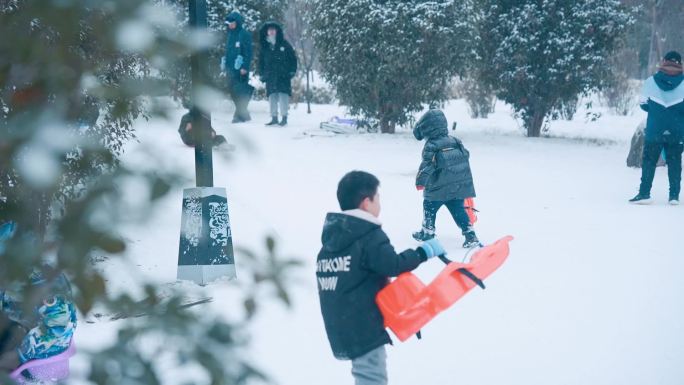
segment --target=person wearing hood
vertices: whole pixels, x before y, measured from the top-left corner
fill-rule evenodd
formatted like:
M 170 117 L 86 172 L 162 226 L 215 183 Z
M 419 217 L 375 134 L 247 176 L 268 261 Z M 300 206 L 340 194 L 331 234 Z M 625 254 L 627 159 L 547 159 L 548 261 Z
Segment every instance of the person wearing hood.
M 641 182 L 638 194 L 629 201 L 636 204 L 650 204 L 652 200 L 650 194 L 657 164 L 660 154 L 664 151 L 668 170 L 669 188 L 669 204 L 678 206 L 681 186 L 682 160 L 682 153 L 684 149 L 684 78 L 681 55 L 675 51 L 670 51 L 664 56 L 657 73 L 646 80 L 643 87 L 639 106 L 648 113 L 645 133 Z
M 28 361 L 47 358 L 65 351 L 71 343 L 77 322 L 77 317 L 70 284 L 66 276 L 46 265 L 32 273 L 28 280 L 32 288 L 21 287 L 5 288 L 0 286 L 0 373 L 9 373 Z M 15 235 L 17 224 L 11 221 L 0 224 L 0 255 L 4 253 L 7 242 Z M 41 295 L 37 304 L 28 313 L 25 294 L 32 291 Z M 53 278 L 48 280 L 41 270 L 49 273 Z
M 426 140 L 422 153 L 422 160 L 416 178 L 416 188 L 423 191 L 423 222 L 421 230 L 413 234 L 414 239 L 421 241 L 431 239 L 435 236 L 435 223 L 437 213 L 442 206 L 446 206 L 465 237 L 464 248 L 468 248 L 480 245 L 467 213 L 464 203 L 465 199 L 475 197 L 474 185 L 469 162 L 469 153 L 460 140 L 448 135 L 448 125 L 447 120 L 443 112 L 437 109 L 431 109 L 420 118 L 413 130 L 413 134 L 417 140 Z
M 327 214 L 322 234 L 322 247 L 318 255 L 316 274 L 321 310 L 327 335 L 335 358 L 352 361 L 352 373 L 357 385 L 387 385 L 387 377 L 385 344 L 392 343 L 384 325 L 383 317 L 375 301 L 378 292 L 389 283 L 389 278 L 414 269 L 430 258 L 446 254 L 441 244 L 435 239 L 427 241 L 416 249 L 409 249 L 397 254 L 384 231 L 378 218 L 381 209 L 378 191 L 379 180 L 371 174 L 361 171 L 352 171 L 345 175 L 338 184 L 337 197 L 342 212 Z
M 189 147 L 195 147 L 198 141 L 200 133 L 194 130 L 192 124 L 193 118 L 192 111 L 190 111 L 181 117 L 181 121 L 178 129 L 182 142 Z M 228 143 L 226 139 L 223 135 L 217 135 L 216 131 L 210 125 L 210 139 L 213 146 L 220 146 Z
M 289 100 L 292 93 L 291 80 L 295 75 L 297 70 L 297 59 L 295 51 L 289 42 L 285 40 L 282 28 L 278 23 L 272 22 L 267 22 L 261 29 L 259 34 L 260 50 L 258 65 L 258 71 L 261 79 L 266 85 L 266 90 L 270 105 L 270 109 L 272 120 L 265 125 L 274 125 L 278 124 L 284 127 L 287 123 L 289 104 Z M 278 120 L 278 110 L 279 106 L 282 118 L 280 122 Z
M 233 11 L 226 18 L 225 22 L 228 27 L 225 55 L 221 63 L 221 69 L 226 74 L 228 85 L 228 89 L 236 108 L 233 123 L 245 122 L 251 120 L 247 107 L 252 95 L 253 88 L 249 83 L 249 72 L 252 59 L 252 41 L 251 34 L 243 28 L 244 19 L 240 13 Z

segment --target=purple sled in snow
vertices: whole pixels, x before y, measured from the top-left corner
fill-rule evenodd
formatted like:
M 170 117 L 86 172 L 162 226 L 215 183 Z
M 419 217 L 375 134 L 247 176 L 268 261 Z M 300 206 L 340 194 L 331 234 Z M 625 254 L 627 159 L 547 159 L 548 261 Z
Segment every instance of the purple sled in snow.
M 39 359 L 28 361 L 13 371 L 9 376 L 19 384 L 35 381 L 54 382 L 68 378 L 69 372 L 69 359 L 77 352 L 73 341 L 69 346 L 67 350 L 57 355 L 44 359 Z M 21 374 L 26 370 L 29 376 Z

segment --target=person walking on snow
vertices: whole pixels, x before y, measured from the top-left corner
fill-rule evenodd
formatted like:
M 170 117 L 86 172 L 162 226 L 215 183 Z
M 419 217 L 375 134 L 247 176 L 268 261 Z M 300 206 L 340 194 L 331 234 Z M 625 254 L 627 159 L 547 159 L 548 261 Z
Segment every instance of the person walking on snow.
M 233 11 L 226 18 L 225 22 L 228 27 L 225 55 L 221 63 L 222 72 L 226 74 L 229 92 L 236 108 L 233 120 L 233 123 L 245 122 L 251 120 L 247 107 L 252 95 L 253 88 L 249 83 L 249 71 L 252 58 L 252 41 L 251 34 L 243 28 L 244 20 L 240 13 Z
M 413 233 L 414 239 L 421 241 L 432 239 L 435 235 L 435 225 L 437 213 L 442 206 L 446 206 L 453 218 L 465 237 L 464 248 L 468 248 L 481 245 L 472 226 L 464 204 L 465 199 L 475 197 L 474 185 L 469 162 L 469 153 L 460 140 L 448 135 L 448 125 L 447 120 L 443 112 L 437 109 L 427 111 L 420 119 L 412 131 L 417 140 L 426 140 L 422 153 L 422 159 L 416 179 L 416 188 L 423 191 L 423 222 L 421 231 Z
M 318 255 L 316 274 L 321 310 L 327 335 L 334 357 L 341 360 L 351 360 L 353 377 L 356 385 L 386 385 L 388 381 L 387 374 L 385 344 L 392 343 L 384 325 L 383 317 L 375 301 L 378 292 L 389 283 L 389 278 L 414 269 L 430 258 L 446 254 L 441 244 L 435 238 L 425 242 L 416 249 L 410 249 L 397 253 L 382 228 L 379 219 L 380 209 L 379 180 L 371 174 L 361 171 L 352 171 L 345 175 L 338 184 L 337 197 L 342 212 L 327 214 L 322 234 L 322 247 Z
M 294 50 L 290 43 L 285 39 L 281 26 L 275 22 L 266 22 L 259 32 L 260 49 L 258 71 L 262 82 L 266 83 L 266 90 L 270 105 L 271 121 L 265 125 L 280 125 L 284 127 L 287 123 L 290 97 L 292 93 L 291 80 L 295 75 L 297 70 L 297 58 Z M 278 108 L 280 108 L 281 121 L 278 123 Z
M 678 206 L 681 186 L 682 160 L 682 153 L 684 149 L 684 78 L 681 55 L 674 50 L 666 54 L 659 66 L 657 73 L 647 79 L 644 84 L 640 100 L 640 107 L 648 113 L 645 134 L 642 168 L 642 176 L 638 194 L 628 202 L 636 204 L 650 204 L 652 200 L 650 195 L 659 155 L 664 151 L 668 170 L 669 188 L 669 204 Z

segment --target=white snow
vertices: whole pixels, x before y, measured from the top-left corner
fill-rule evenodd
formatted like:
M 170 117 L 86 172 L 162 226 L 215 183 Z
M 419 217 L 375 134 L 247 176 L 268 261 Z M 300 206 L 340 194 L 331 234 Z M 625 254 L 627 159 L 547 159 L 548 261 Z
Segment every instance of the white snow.
M 448 119 L 459 123 L 456 132 L 470 151 L 480 213 L 476 228 L 480 239 L 488 243 L 508 234 L 515 236 L 508 261 L 486 281 L 487 290 L 475 290 L 423 329 L 423 341 L 412 340 L 389 347 L 389 372 L 391 385 L 433 384 L 526 385 L 566 384 L 679 385 L 684 377 L 684 331 L 682 234 L 684 208 L 667 206 L 666 170 L 659 168 L 652 193 L 657 203 L 645 207 L 626 204 L 637 189 L 641 171 L 625 167 L 631 134 L 645 116 L 637 111 L 629 117 L 611 116 L 606 110 L 597 122 L 584 122 L 585 111 L 578 111 L 574 122 L 552 122 L 552 138 L 526 139 L 505 105 L 499 103 L 496 113 L 486 120 L 469 119 L 464 101 L 453 101 L 445 108 Z M 252 123 L 231 125 L 232 104 L 225 102 L 213 116 L 213 127 L 238 148 L 229 158 L 214 155 L 215 186 L 227 187 L 234 245 L 262 251 L 264 235 L 276 234 L 281 255 L 297 257 L 306 264 L 292 287 L 294 309 L 269 303 L 252 324 L 254 364 L 266 370 L 280 385 L 352 384 L 349 362 L 336 361 L 331 354 L 319 310 L 314 271 L 325 212 L 337 210 L 336 184 L 344 173 L 358 168 L 379 176 L 383 226 L 398 250 L 417 246 L 410 235 L 421 223 L 421 196 L 413 186 L 423 144 L 406 131 L 394 135 L 304 136 L 333 115 L 344 115 L 342 107 L 312 105 L 312 116 L 301 106 L 290 113 L 290 127 L 264 127 L 269 118 L 266 102 L 251 103 Z M 148 224 L 123 231 L 132 242 L 126 256 L 133 261 L 133 268 L 109 261 L 103 264 L 115 286 L 123 290 L 137 276 L 146 276 L 163 283 L 175 281 L 180 226 L 182 189 L 175 189 L 154 211 Z M 138 124 L 140 143 L 129 146 L 124 161 L 143 164 L 151 152 L 161 156 L 165 168 L 179 170 L 191 180 L 194 176 L 194 152 L 181 143 L 176 130 L 183 111 L 177 110 L 172 121 L 155 120 Z M 462 236 L 445 209 L 438 215 L 437 234 L 455 260 L 463 257 Z M 204 288 L 216 298 L 210 308 L 231 318 L 242 311 L 235 307 L 236 293 L 223 282 Z M 76 335 L 79 346 L 97 346 L 99 335 L 111 336 L 116 323 L 81 323 Z M 427 282 L 443 267 L 432 260 L 415 271 Z

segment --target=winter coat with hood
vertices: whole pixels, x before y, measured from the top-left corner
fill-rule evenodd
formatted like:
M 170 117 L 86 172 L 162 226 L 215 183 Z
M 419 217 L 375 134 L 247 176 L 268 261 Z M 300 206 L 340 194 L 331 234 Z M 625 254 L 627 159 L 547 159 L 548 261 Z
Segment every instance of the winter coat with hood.
M 290 43 L 285 40 L 282 28 L 278 23 L 272 22 L 267 22 L 260 30 L 259 34 L 260 48 L 258 68 L 259 75 L 266 84 L 267 96 L 276 93 L 281 93 L 292 94 L 291 80 L 295 75 L 298 67 L 297 58 L 294 50 Z M 268 28 L 275 28 L 276 32 L 275 40 L 273 43 L 268 41 Z
M 46 293 L 44 297 L 30 312 L 26 312 L 25 305 L 22 301 L 21 291 L 17 292 L 0 288 L 0 311 L 5 317 L 28 331 L 23 338 L 17 350 L 21 364 L 34 359 L 44 359 L 61 353 L 68 348 L 73 337 L 77 322 L 77 316 L 76 309 L 73 303 L 70 284 L 67 278 L 62 274 L 57 275 L 53 280 L 49 282 L 43 278 L 42 274 L 35 272 L 30 277 L 30 284 Z
M 645 134 L 645 141 L 652 143 L 680 143 L 684 141 L 684 76 L 681 64 L 670 62 L 665 62 L 660 71 L 646 80 L 643 87 L 639 106 L 648 113 Z
M 469 153 L 460 140 L 448 135 L 448 122 L 442 111 L 434 109 L 425 113 L 417 123 L 413 130 L 413 134 L 417 140 L 426 139 L 422 154 L 422 159 L 416 179 L 416 186 L 424 186 L 424 199 L 431 201 L 447 201 L 475 197 L 475 190 L 469 162 Z
M 392 341 L 385 329 L 382 315 L 375 301 L 377 293 L 388 284 L 388 278 L 414 269 L 427 259 L 423 250 L 407 250 L 397 255 L 378 219 L 361 209 L 327 214 L 322 235 L 322 248 L 318 255 L 316 272 L 321 309 L 327 334 L 334 356 L 339 359 L 354 359 Z
M 240 13 L 233 11 L 226 17 L 226 21 L 234 19 L 237 24 L 236 28 L 232 30 L 228 28 L 224 59 L 225 71 L 233 79 L 240 79 L 242 76 L 239 71 L 242 69 L 249 71 L 253 55 L 251 33 L 247 31 L 243 28 L 244 19 Z M 242 56 L 242 63 L 236 62 L 238 56 Z M 239 64 L 237 69 L 235 64 Z

